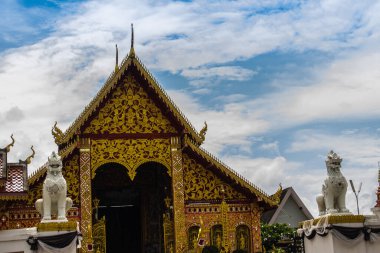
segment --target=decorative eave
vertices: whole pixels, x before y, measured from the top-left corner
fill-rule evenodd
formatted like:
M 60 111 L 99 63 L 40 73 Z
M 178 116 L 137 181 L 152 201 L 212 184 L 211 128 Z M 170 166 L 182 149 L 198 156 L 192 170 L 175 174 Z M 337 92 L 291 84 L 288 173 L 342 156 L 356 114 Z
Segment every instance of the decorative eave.
M 28 199 L 28 193 L 26 192 L 16 192 L 18 193 L 10 192 L 3 192 L 1 193 L 0 194 L 0 200 L 9 201 L 26 200 Z
M 277 206 L 280 201 L 280 197 L 282 190 L 281 185 L 276 193 L 270 196 L 261 189 L 239 174 L 231 168 L 226 165 L 217 158 L 199 146 L 192 142 L 189 138 L 185 138 L 185 146 L 189 148 L 194 152 L 201 156 L 204 159 L 212 164 L 224 175 L 229 178 L 237 184 L 243 188 L 247 189 L 260 200 L 270 206 Z
M 48 163 L 47 165 L 47 162 L 39 168 L 31 174 L 32 175 L 28 178 L 28 182 L 29 186 L 34 184 L 36 182 L 42 177 L 46 174 Z M 67 157 L 74 151 L 77 146 L 77 143 L 78 142 L 74 141 L 68 145 L 63 149 L 58 152 L 58 153 L 61 157 L 63 159 Z
M 79 133 L 81 128 L 99 107 L 100 105 L 117 84 L 132 64 L 139 72 L 158 96 L 159 99 L 167 106 L 174 116 L 180 123 L 184 129 L 184 132 L 189 133 L 194 142 L 200 145 L 203 141 L 202 136 L 198 133 L 185 116 L 174 103 L 152 75 L 135 54 L 132 47 L 130 52 L 123 60 L 120 68 L 115 68 L 115 69 L 108 78 L 104 85 L 93 99 L 85 108 L 82 112 L 67 130 L 60 137 L 55 139 L 58 145 L 65 144 L 74 138 L 74 135 Z

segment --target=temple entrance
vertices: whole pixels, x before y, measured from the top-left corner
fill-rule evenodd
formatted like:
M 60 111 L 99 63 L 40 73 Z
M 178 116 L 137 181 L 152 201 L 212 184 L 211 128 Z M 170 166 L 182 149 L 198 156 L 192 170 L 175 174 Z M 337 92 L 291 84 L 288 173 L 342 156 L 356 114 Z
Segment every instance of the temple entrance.
M 163 165 L 153 162 L 149 162 L 140 166 L 137 170 L 137 174 L 132 182 L 127 173 L 127 169 L 121 165 L 116 163 L 109 163 L 102 166 L 97 169 L 95 178 L 92 183 L 93 191 L 93 198 L 99 199 L 98 218 L 105 216 L 106 224 L 106 245 L 107 253 L 119 252 L 142 253 L 156 252 L 159 253 L 164 253 L 163 215 L 165 206 L 164 201 L 165 197 L 171 197 L 171 191 L 170 178 L 167 173 L 167 169 Z

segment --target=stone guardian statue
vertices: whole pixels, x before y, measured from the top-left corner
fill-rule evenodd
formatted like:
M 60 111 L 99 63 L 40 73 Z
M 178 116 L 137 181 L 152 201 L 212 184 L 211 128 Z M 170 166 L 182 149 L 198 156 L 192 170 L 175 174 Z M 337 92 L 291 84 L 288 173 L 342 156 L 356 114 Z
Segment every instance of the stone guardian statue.
M 316 199 L 318 206 L 319 211 L 319 215 L 331 214 L 336 213 L 349 213 L 349 211 L 346 207 L 345 200 L 347 189 L 347 181 L 341 172 L 341 164 L 342 160 L 338 154 L 331 150 L 328 154 L 325 162 L 327 169 L 327 177 L 324 182 L 322 186 L 322 194 L 318 195 Z
M 35 207 L 42 217 L 42 222 L 57 221 L 67 221 L 66 212 L 72 207 L 73 201 L 67 197 L 67 185 L 65 180 L 62 174 L 62 162 L 61 157 L 54 152 L 52 152 L 51 156 L 48 157 L 48 163 L 47 174 L 45 180 L 43 184 L 43 188 L 42 199 L 38 199 L 35 203 Z M 52 220 L 52 215 L 57 216 L 57 220 Z

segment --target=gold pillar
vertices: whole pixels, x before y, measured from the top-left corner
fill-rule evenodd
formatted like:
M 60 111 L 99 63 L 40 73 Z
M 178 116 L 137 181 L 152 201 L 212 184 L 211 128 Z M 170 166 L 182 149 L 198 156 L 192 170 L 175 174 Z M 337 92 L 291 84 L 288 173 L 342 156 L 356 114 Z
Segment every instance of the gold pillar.
M 81 138 L 80 141 L 80 159 L 79 163 L 80 171 L 80 191 L 81 223 L 80 221 L 81 228 L 81 232 L 83 236 L 82 247 L 82 252 L 91 252 L 93 243 L 92 236 L 92 208 L 91 177 L 91 158 L 90 154 L 91 148 L 91 142 L 89 138 Z
M 187 248 L 187 242 L 185 220 L 185 214 L 184 191 L 183 166 L 182 157 L 181 142 L 179 137 L 171 137 L 171 148 L 172 170 L 172 178 L 173 196 L 174 218 L 175 247 L 175 252 L 178 253 L 184 252 Z
M 261 213 L 263 210 L 256 204 L 251 204 L 251 222 L 252 220 L 251 231 L 252 234 L 251 239 L 252 237 L 251 246 L 251 250 L 255 253 L 263 252 L 262 251 L 261 231 L 260 221 L 261 219 Z

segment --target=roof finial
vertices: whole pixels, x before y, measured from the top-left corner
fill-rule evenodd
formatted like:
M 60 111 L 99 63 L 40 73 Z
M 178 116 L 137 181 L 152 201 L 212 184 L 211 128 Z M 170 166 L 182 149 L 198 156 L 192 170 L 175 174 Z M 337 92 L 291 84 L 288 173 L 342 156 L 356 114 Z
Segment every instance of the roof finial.
M 115 71 L 116 73 L 119 69 L 118 60 L 118 48 L 116 43 L 116 58 Z
M 31 155 L 27 157 L 25 161 L 21 161 L 20 159 L 20 162 L 22 162 L 26 164 L 30 164 L 31 163 L 31 159 L 34 158 L 35 152 L 34 148 L 32 147 L 34 146 L 31 146 L 32 154 Z
M 131 23 L 131 48 L 135 47 L 134 46 L 134 34 L 133 23 Z
M 131 23 L 131 46 L 129 54 L 130 55 L 128 56 L 133 58 L 135 56 L 134 47 L 134 34 L 133 23 Z
M 11 147 L 13 147 L 15 142 L 15 138 L 14 140 L 13 135 L 12 133 L 11 136 L 10 136 L 12 140 L 13 141 L 4 148 L 7 153 L 10 151 Z

